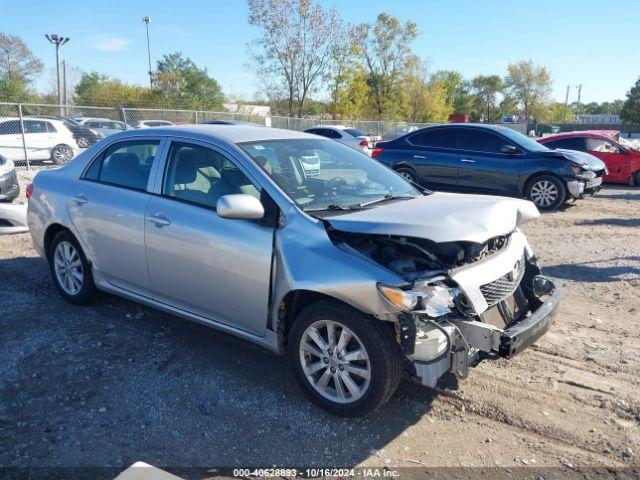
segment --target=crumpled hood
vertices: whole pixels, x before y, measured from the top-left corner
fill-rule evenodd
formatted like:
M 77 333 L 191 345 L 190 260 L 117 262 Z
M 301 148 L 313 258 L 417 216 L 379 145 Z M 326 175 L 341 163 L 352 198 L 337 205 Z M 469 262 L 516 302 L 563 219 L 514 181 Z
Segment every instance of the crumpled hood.
M 525 200 L 483 195 L 464 195 L 440 192 L 408 200 L 391 202 L 371 208 L 324 219 L 335 229 L 346 232 L 415 237 L 427 239 L 436 242 L 468 241 L 482 243 L 493 237 L 511 233 L 519 224 L 538 217 L 539 213 L 534 204 Z
M 557 149 L 552 152 L 563 155 L 563 157 L 580 165 L 586 170 L 597 171 L 604 170 L 606 166 L 604 162 L 595 156 L 585 152 L 562 149 Z

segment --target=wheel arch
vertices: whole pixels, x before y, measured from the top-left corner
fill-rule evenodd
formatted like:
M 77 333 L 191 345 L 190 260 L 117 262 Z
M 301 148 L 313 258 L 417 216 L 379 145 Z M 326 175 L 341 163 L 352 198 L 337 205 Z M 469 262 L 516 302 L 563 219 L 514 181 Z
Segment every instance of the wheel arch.
M 522 195 L 526 195 L 527 190 L 531 183 L 537 178 L 544 176 L 550 176 L 554 177 L 560 181 L 566 186 L 566 180 L 556 172 L 550 171 L 538 171 L 529 175 L 523 182 Z
M 308 306 L 321 301 L 330 301 L 341 305 L 364 314 L 369 315 L 348 302 L 334 296 L 318 291 L 302 289 L 296 289 L 288 292 L 284 295 L 280 302 L 278 310 L 279 314 L 279 333 L 281 336 L 283 345 L 287 345 L 287 338 L 293 324 L 300 313 Z M 394 322 L 386 322 L 391 326 Z
M 58 233 L 62 231 L 67 231 L 76 238 L 76 237 L 70 229 L 63 225 L 58 223 L 53 223 L 47 227 L 44 235 L 43 246 L 45 255 L 47 260 L 50 260 L 50 250 L 51 244 L 53 240 Z

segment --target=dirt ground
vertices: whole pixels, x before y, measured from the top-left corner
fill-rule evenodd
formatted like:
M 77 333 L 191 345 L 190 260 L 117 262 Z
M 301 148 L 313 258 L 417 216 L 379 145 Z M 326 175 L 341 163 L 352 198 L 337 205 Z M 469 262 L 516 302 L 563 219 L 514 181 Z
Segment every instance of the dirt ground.
M 638 467 L 640 451 L 640 330 L 640 190 L 627 187 L 606 187 L 598 195 L 542 217 L 524 228 L 546 274 L 562 279 L 568 285 L 567 294 L 552 330 L 529 350 L 510 360 L 488 360 L 475 367 L 466 381 L 433 390 L 406 381 L 387 405 L 367 418 L 355 420 L 338 419 L 311 405 L 296 386 L 284 359 L 229 335 L 105 294 L 89 307 L 77 307 L 64 302 L 54 290 L 45 262 L 35 254 L 28 234 L 0 238 L 0 466 L 53 467 L 97 466 L 123 468 L 139 460 L 161 467 L 200 466 L 344 466 L 411 467 L 417 472 L 426 467 L 553 467 L 554 471 L 580 475 L 596 467 Z

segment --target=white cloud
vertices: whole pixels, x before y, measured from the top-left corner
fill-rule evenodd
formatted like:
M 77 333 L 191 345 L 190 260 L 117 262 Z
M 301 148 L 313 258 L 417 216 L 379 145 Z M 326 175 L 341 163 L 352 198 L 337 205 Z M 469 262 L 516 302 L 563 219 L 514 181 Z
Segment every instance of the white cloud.
M 101 51 L 110 52 L 116 52 L 124 50 L 131 42 L 131 39 L 123 37 L 120 37 L 108 34 L 101 34 L 93 37 L 92 46 L 96 49 Z

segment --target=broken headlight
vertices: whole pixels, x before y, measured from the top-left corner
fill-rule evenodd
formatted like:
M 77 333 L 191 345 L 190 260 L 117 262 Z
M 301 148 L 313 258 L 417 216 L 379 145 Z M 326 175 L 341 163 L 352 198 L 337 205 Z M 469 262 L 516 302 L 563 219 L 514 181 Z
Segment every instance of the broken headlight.
M 416 313 L 426 314 L 429 317 L 436 318 L 451 313 L 451 309 L 454 305 L 454 299 L 458 294 L 458 290 L 454 288 L 450 288 L 442 284 L 425 285 L 416 290 L 403 290 L 397 287 L 382 284 L 378 284 L 378 288 L 380 292 L 387 301 L 400 310 Z

